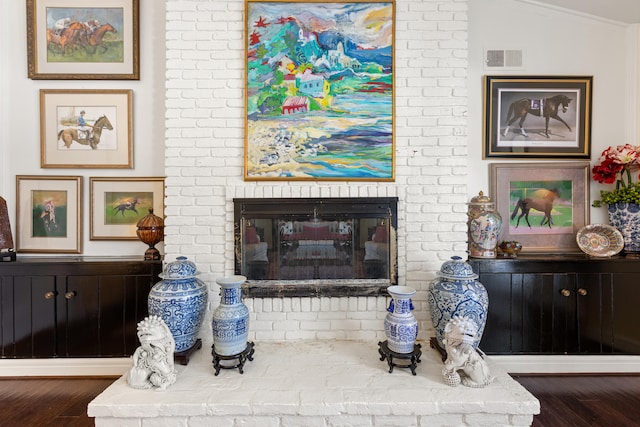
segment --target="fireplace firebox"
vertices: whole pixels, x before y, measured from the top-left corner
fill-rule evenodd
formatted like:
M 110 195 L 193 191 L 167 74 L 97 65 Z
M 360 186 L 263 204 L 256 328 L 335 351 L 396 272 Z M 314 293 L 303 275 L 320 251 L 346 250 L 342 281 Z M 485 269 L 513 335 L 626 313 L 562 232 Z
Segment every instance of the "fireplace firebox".
M 250 297 L 385 295 L 387 287 L 397 283 L 397 197 L 384 198 L 312 198 L 234 199 L 235 272 L 247 277 L 244 294 Z

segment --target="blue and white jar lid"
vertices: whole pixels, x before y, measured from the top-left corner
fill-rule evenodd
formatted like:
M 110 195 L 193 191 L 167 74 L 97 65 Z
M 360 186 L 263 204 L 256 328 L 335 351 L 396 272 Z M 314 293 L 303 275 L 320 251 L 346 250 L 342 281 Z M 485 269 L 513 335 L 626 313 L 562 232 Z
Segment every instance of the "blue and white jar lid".
M 465 262 L 461 257 L 457 256 L 453 256 L 450 261 L 444 262 L 441 268 L 440 272 L 438 272 L 438 276 L 445 279 L 458 280 L 476 280 L 479 276 L 473 272 L 471 265 Z
M 180 256 L 175 259 L 177 260 L 167 264 L 163 273 L 159 274 L 159 277 L 163 279 L 176 280 L 193 278 L 200 274 L 197 270 L 195 263 L 186 259 L 188 258 L 184 256 Z

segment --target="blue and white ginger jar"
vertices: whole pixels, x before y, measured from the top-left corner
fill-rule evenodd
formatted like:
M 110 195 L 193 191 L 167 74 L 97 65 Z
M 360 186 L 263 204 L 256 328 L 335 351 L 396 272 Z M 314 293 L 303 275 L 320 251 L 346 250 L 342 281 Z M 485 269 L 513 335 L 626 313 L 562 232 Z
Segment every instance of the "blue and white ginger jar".
M 391 297 L 384 323 L 388 349 L 394 352 L 405 354 L 413 352 L 418 332 L 418 323 L 412 312 L 413 308 L 411 297 L 416 293 L 415 289 L 405 286 L 391 286 L 386 289 Z
M 437 278 L 431 282 L 428 291 L 428 301 L 431 313 L 431 317 L 437 340 L 439 346 L 444 350 L 444 330 L 446 325 L 454 316 L 467 317 L 476 324 L 478 333 L 473 347 L 477 349 L 483 333 L 487 318 L 488 306 L 488 294 L 483 285 L 477 280 L 478 275 L 473 272 L 472 267 L 458 256 L 454 256 L 443 264 Z
M 635 203 L 616 203 L 608 206 L 608 213 L 610 225 L 618 229 L 623 236 L 624 240 L 624 254 L 636 254 L 640 253 L 640 205 Z
M 245 276 L 235 275 L 217 279 L 216 282 L 221 288 L 221 298 L 220 305 L 213 311 L 212 325 L 213 335 L 214 351 L 217 355 L 224 356 L 231 356 L 239 354 L 245 350 L 247 346 L 249 326 L 249 310 L 242 301 L 242 291 L 241 286 L 247 280 Z
M 176 344 L 175 352 L 180 352 L 190 349 L 196 342 L 199 331 L 203 323 L 208 297 L 207 287 L 201 280 L 197 278 L 198 272 L 195 264 L 182 255 L 174 261 L 167 264 L 163 273 L 158 275 L 163 279 L 152 287 L 148 297 L 148 310 L 150 315 L 160 316 L 170 329 Z

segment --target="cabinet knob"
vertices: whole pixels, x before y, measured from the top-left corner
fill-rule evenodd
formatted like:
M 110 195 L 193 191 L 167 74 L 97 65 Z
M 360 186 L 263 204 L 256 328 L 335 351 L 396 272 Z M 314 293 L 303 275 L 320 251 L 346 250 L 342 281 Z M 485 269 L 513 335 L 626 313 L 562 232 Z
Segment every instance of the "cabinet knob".
M 50 299 L 54 298 L 56 294 L 52 291 L 49 291 L 44 294 L 45 299 Z
M 561 289 L 560 292 L 561 295 L 565 297 L 569 297 L 571 295 L 571 291 L 567 289 Z
M 70 300 L 76 296 L 76 292 L 74 291 L 70 291 L 65 293 L 65 298 L 68 300 Z
M 578 294 L 582 296 L 586 296 L 588 294 L 587 290 L 583 288 L 579 288 L 577 291 Z

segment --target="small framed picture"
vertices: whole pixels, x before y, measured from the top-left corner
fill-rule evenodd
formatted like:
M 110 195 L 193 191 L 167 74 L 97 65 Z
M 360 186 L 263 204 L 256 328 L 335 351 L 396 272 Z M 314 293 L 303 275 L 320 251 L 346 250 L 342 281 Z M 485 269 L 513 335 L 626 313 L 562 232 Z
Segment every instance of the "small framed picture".
M 592 89 L 592 77 L 548 76 L 525 77 L 521 76 L 485 76 L 484 99 L 484 157 L 523 158 L 563 158 L 590 159 L 590 149 Z
M 578 230 L 589 223 L 589 183 L 590 163 L 585 161 L 573 162 L 542 163 L 495 163 L 489 165 L 491 192 L 491 196 L 502 219 L 502 226 L 499 241 L 510 240 L 519 241 L 523 247 L 522 252 L 556 253 L 569 252 L 580 252 L 576 242 L 576 234 Z
M 99 79 L 140 80 L 139 64 L 139 0 L 102 0 L 94 4 L 77 0 L 27 0 L 27 38 L 28 78 L 33 79 Z
M 82 237 L 82 176 L 27 176 L 17 175 L 16 180 L 16 219 L 17 238 L 16 244 L 17 252 L 30 253 L 68 253 L 77 254 L 81 253 Z
M 42 89 L 40 96 L 41 168 L 133 168 L 132 90 L 70 90 Z
M 90 177 L 90 240 L 137 240 L 137 222 L 148 214 L 152 208 L 154 215 L 164 218 L 164 178 L 157 177 L 116 178 L 110 177 Z

